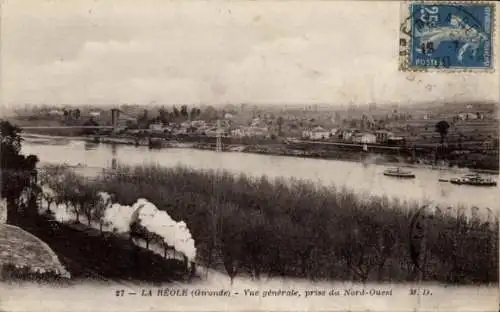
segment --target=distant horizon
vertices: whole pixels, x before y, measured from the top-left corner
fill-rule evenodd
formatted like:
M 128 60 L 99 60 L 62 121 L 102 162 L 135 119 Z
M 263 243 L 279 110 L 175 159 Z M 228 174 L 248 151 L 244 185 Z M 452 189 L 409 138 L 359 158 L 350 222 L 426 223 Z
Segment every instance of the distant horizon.
M 232 106 L 237 109 L 242 105 L 239 104 L 203 105 L 192 105 L 188 104 L 166 105 L 156 104 L 152 106 L 132 104 L 114 105 L 65 105 L 61 106 L 49 105 L 39 105 L 33 104 L 29 106 L 18 107 L 10 112 L 0 111 L 3 118 L 15 117 L 17 111 L 28 110 L 36 108 L 40 109 L 85 108 L 106 111 L 114 107 L 119 108 L 127 105 L 131 107 L 150 110 L 157 110 L 163 108 L 170 112 L 174 106 L 179 109 L 183 105 L 187 105 L 188 109 L 194 107 L 202 109 L 209 107 L 216 109 L 226 109 Z M 378 109 L 383 110 L 391 110 L 396 107 L 405 110 L 420 109 L 432 108 L 434 106 L 440 107 L 449 105 L 454 106 L 459 110 L 461 109 L 466 110 L 466 105 L 480 105 L 493 106 L 493 110 L 497 112 L 497 118 L 499 111 L 497 105 L 499 104 L 492 101 L 468 101 L 449 103 L 451 102 L 432 102 L 421 102 L 402 104 L 375 104 L 377 108 L 374 112 Z M 328 108 L 326 104 L 318 104 L 318 110 L 314 108 L 315 104 L 286 104 L 286 108 L 284 105 L 266 104 L 254 104 L 246 103 L 246 111 L 250 111 L 254 107 L 263 112 L 274 112 L 282 110 L 289 112 L 295 110 L 303 110 L 304 108 L 312 106 L 311 112 L 330 112 L 347 111 L 350 105 L 338 105 Z M 360 111 L 369 111 L 374 103 L 367 104 L 352 104 L 354 109 Z
M 249 102 L 245 103 L 226 103 L 214 104 L 192 103 L 164 104 L 159 103 L 139 104 L 134 103 L 112 104 L 38 104 L 32 103 L 19 105 L 14 108 L 14 110 L 28 108 L 76 108 L 83 107 L 100 108 L 121 107 L 125 106 L 136 107 L 164 108 L 168 109 L 174 106 L 178 108 L 184 105 L 191 107 L 203 107 L 224 108 L 230 106 L 240 107 L 243 105 L 246 107 L 269 107 L 279 109 L 286 107 L 291 108 L 318 107 L 327 108 L 327 106 L 331 106 L 331 108 L 364 107 L 374 106 L 384 108 L 397 106 L 402 107 L 421 106 L 444 105 L 498 105 L 498 102 L 485 100 L 457 101 L 439 101 L 427 101 L 399 103 L 395 102 L 375 103 L 346 103 L 342 104 L 326 103 L 253 103 Z

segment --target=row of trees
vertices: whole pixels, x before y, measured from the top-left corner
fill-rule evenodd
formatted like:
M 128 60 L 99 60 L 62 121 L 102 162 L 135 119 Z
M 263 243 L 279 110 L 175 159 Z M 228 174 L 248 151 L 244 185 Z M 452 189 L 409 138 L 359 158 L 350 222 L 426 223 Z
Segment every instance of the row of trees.
M 141 128 L 146 128 L 151 123 L 159 122 L 167 124 L 173 122 L 180 122 L 199 119 L 209 122 L 213 122 L 217 120 L 225 117 L 227 113 L 234 113 L 234 110 L 223 109 L 219 109 L 212 106 L 207 106 L 203 108 L 203 110 L 197 107 L 190 107 L 187 105 L 182 105 L 178 107 L 174 105 L 170 111 L 164 107 L 159 108 L 157 113 L 151 114 L 151 110 L 144 109 L 143 113 L 138 119 L 138 126 Z M 283 118 L 279 116 L 277 123 L 283 125 Z
M 183 168 L 135 167 L 122 167 L 115 173 L 104 176 L 94 182 L 101 190 L 115 194 L 119 202 L 130 205 L 140 198 L 147 198 L 156 204 L 159 209 L 165 210 L 175 219 L 185 220 L 193 234 L 200 259 L 208 266 L 225 269 L 231 278 L 242 273 L 249 273 L 257 278 L 263 274 L 270 276 L 293 276 L 313 279 L 324 278 L 343 280 L 404 281 L 415 280 L 418 272 L 412 257 L 421 251 L 410 249 L 410 241 L 412 212 L 418 208 L 410 203 L 404 203 L 376 197 L 363 199 L 348 190 L 337 190 L 299 181 L 271 181 L 265 178 L 254 179 L 244 176 L 237 177 L 227 173 L 201 172 Z M 426 280 L 449 282 L 483 282 L 497 279 L 498 260 L 498 223 L 486 222 L 476 219 L 467 219 L 455 209 L 442 207 L 435 215 L 428 230 L 426 255 L 428 260 L 424 275 Z
M 63 204 L 67 210 L 75 215 L 77 223 L 80 223 L 81 216 L 85 216 L 89 227 L 94 220 L 100 224 L 101 232 L 104 225 L 103 219 L 106 206 L 98 194 L 99 190 L 89 183 L 81 176 L 64 166 L 56 165 L 54 166 L 46 166 L 40 171 L 39 178 L 39 185 L 48 186 L 48 189 L 41 189 L 38 198 L 46 201 L 48 209 L 47 212 L 52 214 L 57 205 Z M 60 187 L 64 185 L 69 187 Z
M 172 122 L 178 122 L 196 119 L 202 114 L 201 109 L 194 107 L 190 108 L 186 105 L 182 105 L 179 110 L 175 105 L 170 112 L 163 107 L 158 110 L 158 115 L 151 118 L 147 109 L 144 110 L 142 115 L 138 119 L 138 123 L 139 127 L 143 127 L 147 128 L 150 123 L 160 122 L 166 124 Z
M 179 209 L 188 209 L 189 223 L 194 226 L 202 251 L 204 259 L 209 268 L 220 260 L 232 281 L 237 274 L 246 272 L 259 279 L 261 274 L 285 276 L 297 276 L 315 278 L 322 276 L 332 278 L 330 269 L 345 270 L 339 277 L 346 278 L 352 273 L 355 279 L 367 280 L 375 271 L 384 279 L 384 267 L 394 252 L 396 242 L 392 234 L 393 229 L 384 230 L 384 222 L 379 218 L 375 221 L 361 219 L 356 222 L 354 232 L 341 224 L 340 219 L 346 221 L 344 213 L 336 216 L 341 218 L 335 221 L 331 219 L 333 211 L 322 209 L 313 197 L 307 196 L 313 206 L 306 210 L 283 209 L 284 213 L 260 208 L 258 202 L 249 197 L 248 207 L 241 207 L 235 197 L 230 198 L 225 194 L 229 176 L 219 176 L 218 181 L 222 186 L 215 186 L 210 197 L 204 198 L 203 193 L 210 190 L 201 184 L 199 194 L 190 191 L 195 185 L 186 188 L 189 199 L 181 196 L 182 190 L 173 188 L 167 195 L 169 202 L 177 202 L 179 206 L 172 208 L 183 214 Z M 100 222 L 102 234 L 103 217 L 105 206 L 98 203 L 97 188 L 102 187 L 108 191 L 117 190 L 119 196 L 129 204 L 138 196 L 134 175 L 127 175 L 123 181 L 120 177 L 106 177 L 94 183 L 90 182 L 61 166 L 47 167 L 40 176 L 40 181 L 55 190 L 55 194 L 43 193 L 44 198 L 49 204 L 49 209 L 60 203 L 66 205 L 75 216 L 76 222 L 80 222 L 80 216 L 84 214 L 90 227 L 91 221 Z M 152 241 L 163 241 L 137 223 L 132 223 L 130 227 L 131 237 L 143 240 L 147 249 Z M 255 187 L 257 192 L 268 195 L 275 187 L 266 180 L 252 182 L 242 179 L 239 187 Z M 295 192 L 302 198 L 310 187 L 305 184 L 296 185 Z M 332 221 L 344 235 L 331 235 Z M 129 185 L 131 189 L 130 197 L 123 197 L 123 185 Z M 339 261 L 344 262 L 347 268 L 340 268 L 338 263 L 332 262 L 333 257 Z M 138 184 L 145 177 L 136 171 Z M 163 244 L 165 257 L 171 246 Z M 354 199 L 349 196 L 342 200 L 350 203 Z M 164 187 L 166 181 L 160 181 L 154 180 Z M 239 194 L 246 198 L 249 194 Z M 411 270 L 409 258 L 408 270 Z M 377 209 L 380 216 L 381 210 Z
M 54 219 L 59 222 L 67 222 L 82 223 L 82 215 L 86 220 L 86 225 L 90 227 L 92 223 L 99 224 L 99 230 L 102 236 L 105 226 L 112 225 L 104 218 L 106 210 L 113 201 L 112 196 L 106 199 L 99 195 L 98 185 L 76 174 L 71 170 L 65 166 L 56 165 L 54 166 L 49 165 L 43 168 L 40 172 L 40 184 L 50 187 L 39 193 L 38 199 L 46 201 L 47 209 L 43 214 L 50 219 Z M 131 238 L 143 240 L 148 250 L 151 244 L 155 243 L 163 247 L 163 257 L 167 258 L 169 251 L 175 251 L 174 246 L 168 245 L 165 238 L 157 234 L 150 231 L 141 224 L 140 220 L 132 216 L 130 224 L 125 231 L 129 233 Z M 65 220 L 60 220 L 61 214 L 66 216 Z M 187 258 L 184 254 L 184 260 L 187 264 Z M 117 218 L 122 218 L 126 216 L 117 216 Z M 125 230 L 121 229 L 118 232 Z
M 81 110 L 78 108 L 74 109 L 63 109 L 63 114 L 65 118 L 70 119 L 76 119 L 76 120 L 80 119 L 81 115 Z

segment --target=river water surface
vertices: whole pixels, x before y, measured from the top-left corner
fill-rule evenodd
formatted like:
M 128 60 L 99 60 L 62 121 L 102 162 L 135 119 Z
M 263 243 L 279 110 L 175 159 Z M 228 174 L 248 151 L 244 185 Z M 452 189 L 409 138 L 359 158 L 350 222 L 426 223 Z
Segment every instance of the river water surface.
M 361 194 L 383 195 L 400 198 L 402 200 L 415 200 L 420 201 L 429 200 L 444 204 L 454 205 L 459 204 L 499 210 L 500 187 L 486 187 L 460 186 L 438 181 L 440 179 L 448 179 L 464 172 L 423 168 L 413 168 L 416 179 L 404 180 L 388 177 L 382 174 L 388 166 L 373 164 L 364 164 L 357 162 L 330 160 L 231 152 L 218 153 L 214 151 L 175 148 L 151 150 L 146 147 L 98 144 L 75 140 L 59 144 L 50 144 L 28 140 L 23 143 L 23 154 L 37 154 L 42 163 L 81 165 L 88 167 L 83 169 L 85 173 L 97 172 L 101 168 L 109 168 L 116 164 L 131 165 L 156 164 L 167 167 L 182 165 L 197 169 L 224 169 L 234 173 L 242 173 L 253 176 L 288 177 L 311 180 L 324 185 L 345 186 Z

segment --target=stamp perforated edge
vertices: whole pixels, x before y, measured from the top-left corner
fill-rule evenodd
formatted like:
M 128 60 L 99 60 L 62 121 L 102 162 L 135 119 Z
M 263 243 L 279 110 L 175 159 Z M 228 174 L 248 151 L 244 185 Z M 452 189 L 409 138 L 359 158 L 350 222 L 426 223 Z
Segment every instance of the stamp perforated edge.
M 497 38 L 496 27 L 496 2 L 486 1 L 425 1 L 405 0 L 400 2 L 400 19 L 398 51 L 399 65 L 398 70 L 404 72 L 416 72 L 439 73 L 495 73 L 496 61 L 496 42 Z M 410 35 L 412 24 L 411 22 L 410 9 L 411 4 L 447 5 L 488 5 L 492 7 L 491 38 L 491 44 L 492 48 L 491 57 L 492 68 L 445 68 L 423 67 L 415 67 L 411 66 L 410 57 L 411 55 L 412 39 Z M 406 40 L 406 45 L 402 45 L 402 40 Z

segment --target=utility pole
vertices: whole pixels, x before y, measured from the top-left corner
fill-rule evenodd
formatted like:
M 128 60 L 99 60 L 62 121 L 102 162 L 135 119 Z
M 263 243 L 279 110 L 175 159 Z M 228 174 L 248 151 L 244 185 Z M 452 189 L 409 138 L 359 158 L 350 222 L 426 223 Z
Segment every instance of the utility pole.
M 112 119 L 111 117 L 112 121 L 113 133 L 117 133 L 118 129 L 118 125 L 119 115 L 120 110 L 118 109 L 113 108 L 112 110 L 111 108 Z
M 220 119 L 218 119 L 217 122 L 217 128 L 216 145 L 216 152 L 222 152 L 222 131 L 223 131 L 221 127 Z

